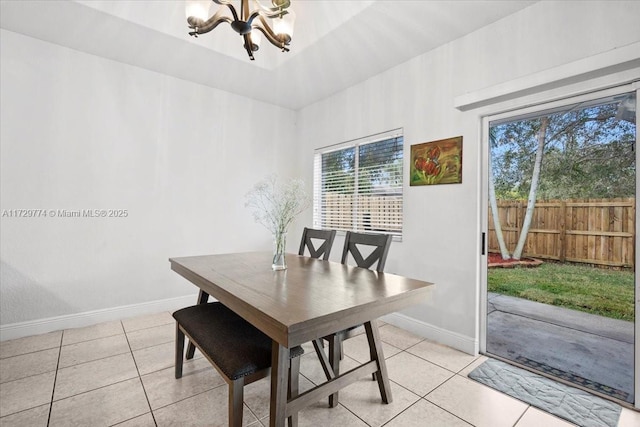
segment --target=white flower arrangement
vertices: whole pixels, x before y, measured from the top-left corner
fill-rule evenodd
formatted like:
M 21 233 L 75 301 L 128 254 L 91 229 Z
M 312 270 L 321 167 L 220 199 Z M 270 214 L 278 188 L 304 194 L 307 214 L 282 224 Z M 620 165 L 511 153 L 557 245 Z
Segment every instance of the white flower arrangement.
M 295 217 L 309 207 L 311 201 L 305 189 L 304 181 L 297 179 L 292 179 L 283 184 L 279 183 L 276 175 L 271 175 L 256 184 L 245 196 L 246 200 L 245 206 L 252 210 L 255 221 L 267 228 L 274 236 L 275 243 L 273 268 L 277 270 L 287 268 L 284 264 L 285 241 L 288 228 Z

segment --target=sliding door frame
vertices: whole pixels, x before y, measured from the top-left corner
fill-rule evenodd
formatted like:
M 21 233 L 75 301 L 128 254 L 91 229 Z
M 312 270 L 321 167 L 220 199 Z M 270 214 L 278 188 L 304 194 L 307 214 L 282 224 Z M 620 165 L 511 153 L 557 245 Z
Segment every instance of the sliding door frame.
M 489 112 L 481 116 L 480 175 L 481 179 L 480 188 L 480 229 L 484 236 L 481 260 L 479 267 L 480 288 L 479 293 L 479 347 L 480 353 L 486 354 L 487 332 L 487 313 L 488 291 L 487 279 L 488 269 L 487 265 L 488 249 L 488 213 L 490 208 L 488 197 L 489 163 L 489 130 L 491 122 L 506 119 L 510 117 L 516 117 L 565 106 L 636 91 L 636 141 L 638 137 L 638 125 L 640 121 L 640 113 L 637 108 L 640 103 L 640 80 L 606 89 L 590 91 L 580 95 L 559 99 L 556 93 L 553 100 L 546 102 L 542 101 L 535 104 L 501 111 Z M 635 392 L 634 407 L 640 410 L 640 281 L 637 272 L 634 276 L 635 284 L 634 373 L 634 386 Z M 638 196 L 640 192 L 640 174 L 638 170 L 640 163 L 640 150 L 636 142 L 635 151 L 636 161 L 636 234 L 640 223 L 640 213 L 638 207 Z M 635 266 L 640 265 L 640 257 L 638 241 L 636 237 L 635 250 Z M 619 402 L 626 406 L 630 405 L 625 402 Z

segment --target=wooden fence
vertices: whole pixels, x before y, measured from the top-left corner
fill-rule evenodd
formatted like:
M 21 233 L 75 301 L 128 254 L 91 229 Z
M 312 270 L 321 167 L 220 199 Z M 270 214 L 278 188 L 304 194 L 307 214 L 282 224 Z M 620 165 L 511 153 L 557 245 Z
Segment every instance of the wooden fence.
M 635 198 L 615 198 L 613 199 L 582 199 L 538 201 L 535 206 L 533 217 L 523 252 L 523 256 L 567 262 L 583 263 L 614 267 L 634 267 L 635 229 Z M 506 246 L 510 252 L 514 250 L 519 238 L 526 210 L 527 200 L 520 201 L 498 201 L 498 213 Z M 499 247 L 494 228 L 491 210 L 489 216 L 489 236 L 488 247 L 490 252 L 499 252 Z
M 323 220 L 323 227 L 340 230 L 347 230 L 382 231 L 392 234 L 400 234 L 402 227 L 402 216 L 403 212 L 402 195 L 387 195 L 383 196 L 371 195 L 357 195 L 326 192 L 323 199 L 325 216 Z M 354 209 L 354 204 L 357 200 L 357 209 Z

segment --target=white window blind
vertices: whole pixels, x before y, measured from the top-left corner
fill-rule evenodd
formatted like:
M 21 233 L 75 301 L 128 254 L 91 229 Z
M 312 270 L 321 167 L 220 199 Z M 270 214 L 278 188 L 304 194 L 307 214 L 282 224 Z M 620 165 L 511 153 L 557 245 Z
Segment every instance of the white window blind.
M 403 138 L 401 129 L 392 131 L 322 149 L 316 151 L 314 161 L 314 224 L 316 228 L 389 234 L 401 237 L 403 218 Z

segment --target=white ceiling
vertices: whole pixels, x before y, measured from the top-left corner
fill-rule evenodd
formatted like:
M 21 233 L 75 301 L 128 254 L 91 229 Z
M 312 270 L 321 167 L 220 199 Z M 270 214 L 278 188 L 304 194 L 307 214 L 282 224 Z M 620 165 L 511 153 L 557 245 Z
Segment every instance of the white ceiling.
M 71 48 L 296 110 L 313 103 L 430 50 L 498 20 L 530 5 L 536 1 L 482 1 L 378 0 L 291 0 L 296 15 L 296 23 L 290 52 L 284 54 L 264 40 L 253 62 L 247 56 L 241 39 L 226 23 L 199 38 L 189 37 L 183 1 L 159 0 L 80 0 L 74 1 L 0 0 L 0 27 Z M 212 13 L 219 7 L 213 3 Z

